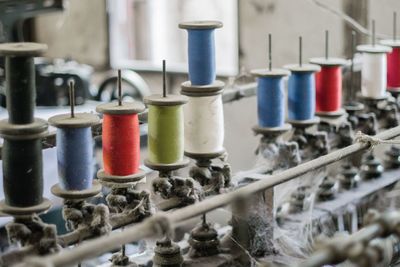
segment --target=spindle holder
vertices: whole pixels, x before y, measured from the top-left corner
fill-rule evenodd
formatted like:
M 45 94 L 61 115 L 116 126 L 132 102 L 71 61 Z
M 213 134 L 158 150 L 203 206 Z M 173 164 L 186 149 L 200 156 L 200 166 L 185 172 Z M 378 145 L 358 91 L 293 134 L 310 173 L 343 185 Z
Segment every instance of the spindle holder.
M 360 96 L 361 101 L 365 104 L 365 110 L 367 113 L 371 113 L 375 114 L 379 124 L 380 128 L 390 128 L 395 127 L 399 125 L 398 108 L 399 108 L 397 103 L 390 100 L 390 95 L 388 92 L 386 95 L 379 98 L 375 98 L 367 97 Z
M 185 150 L 184 155 L 196 161 L 196 166 L 192 166 L 188 174 L 202 185 L 205 195 L 219 193 L 221 189 L 229 187 L 231 180 L 231 170 L 230 165 L 226 162 L 227 154 L 226 150 L 222 146 L 222 149 L 218 151 L 211 151 L 208 153 L 196 153 Z M 197 86 L 199 85 L 193 85 L 188 81 L 181 84 L 181 94 L 190 97 L 205 97 L 219 95 L 223 93 L 225 84 L 219 80 L 209 85 Z M 213 164 L 213 160 L 217 159 L 221 160 L 222 167 L 217 164 Z
M 43 44 L 33 43 L 5 43 L 0 45 L 0 55 L 5 56 L 6 86 L 7 108 L 9 115 L 8 119 L 0 121 L 0 135 L 4 138 L 5 142 L 2 152 L 4 178 L 4 191 L 6 198 L 0 202 L 0 211 L 5 214 L 16 217 L 23 216 L 33 216 L 33 214 L 43 212 L 47 210 L 51 207 L 51 202 L 47 199 L 42 197 L 42 188 L 43 184 L 42 171 L 41 140 L 47 133 L 47 122 L 41 119 L 34 118 L 35 99 L 36 95 L 34 66 L 33 57 L 40 55 L 47 50 L 47 46 Z M 22 155 L 27 155 L 27 161 L 32 160 L 38 160 L 32 163 L 31 171 L 27 173 L 25 169 L 20 166 L 15 165 L 15 161 Z M 31 147 L 26 147 L 24 152 L 19 148 L 20 142 L 24 143 L 29 142 Z M 29 183 L 37 181 L 35 185 Z
M 347 62 L 345 59 L 337 58 L 324 58 L 320 57 L 322 58 L 312 58 L 310 59 L 310 63 L 317 65 L 318 65 L 322 68 L 327 67 L 327 68 L 332 67 L 339 67 L 343 66 L 347 64 Z M 323 120 L 326 118 L 327 120 L 331 119 L 335 119 L 342 116 L 346 113 L 344 109 L 340 108 L 339 110 L 333 111 L 317 111 L 315 114 Z

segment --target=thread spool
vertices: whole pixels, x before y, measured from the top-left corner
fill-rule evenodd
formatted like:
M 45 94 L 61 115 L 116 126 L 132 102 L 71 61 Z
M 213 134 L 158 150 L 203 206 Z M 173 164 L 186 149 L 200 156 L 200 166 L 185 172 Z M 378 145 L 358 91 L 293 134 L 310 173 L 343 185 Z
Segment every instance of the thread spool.
M 346 64 L 346 60 L 338 58 L 310 58 L 310 63 L 318 65 L 321 67 L 321 70 L 315 74 L 316 86 L 316 115 L 341 115 L 345 112 L 341 109 L 342 103 L 342 66 Z
M 188 102 L 184 107 L 184 127 L 185 131 L 184 134 L 185 154 L 189 155 L 200 154 L 216 154 L 218 155 L 224 152 L 223 141 L 224 143 L 224 119 L 222 98 L 222 94 L 224 86 L 224 82 L 217 81 L 210 85 L 204 86 L 195 86 L 188 81 L 181 84 L 181 94 L 187 96 Z
M 59 180 L 61 189 L 70 191 L 74 190 L 78 190 L 78 191 L 90 189 L 93 183 L 93 147 L 91 127 L 100 121 L 96 115 L 88 113 L 76 113 L 72 118 L 70 114 L 63 114 L 54 116 L 49 119 L 49 122 L 52 126 L 57 127 L 56 139 L 58 168 Z
M 179 28 L 188 30 L 188 52 L 189 74 L 189 79 L 192 85 L 207 85 L 211 84 L 215 81 L 216 75 L 215 52 L 214 29 L 222 27 L 222 23 L 218 21 L 195 21 L 191 22 L 179 23 Z
M 165 165 L 177 163 L 183 161 L 184 147 L 184 130 L 183 105 L 188 102 L 187 97 L 176 95 L 168 95 L 164 96 L 155 94 L 144 98 L 144 102 L 148 107 L 148 157 L 146 163 L 148 165 Z M 154 168 L 155 166 L 150 167 Z
M 288 117 L 290 122 L 295 121 L 309 121 L 314 119 L 315 109 L 315 77 L 314 73 L 321 70 L 318 65 L 309 64 L 305 64 L 299 65 L 295 64 L 286 66 L 284 67 L 291 71 L 291 75 L 289 76 L 288 87 Z
M 98 177 L 104 182 L 110 182 L 114 184 L 125 184 L 134 183 L 142 179 L 145 175 L 143 171 L 139 169 L 140 161 L 140 132 L 138 114 L 146 109 L 143 104 L 139 102 L 122 102 L 121 73 L 119 69 L 118 74 L 118 102 L 108 103 L 97 106 L 96 111 L 103 114 L 103 131 L 102 136 L 103 160 L 104 170 L 98 171 Z
M 387 56 L 387 90 L 392 91 L 400 91 L 400 40 L 382 40 L 381 43 L 382 45 L 387 46 L 392 48 L 392 52 L 388 52 L 386 56 Z
M 5 198 L 0 204 L 0 212 L 14 216 L 23 215 L 28 215 L 47 210 L 51 205 L 48 199 L 42 197 L 43 189 L 42 162 L 42 148 L 41 139 L 47 135 L 47 122 L 43 120 L 34 118 L 35 100 L 36 95 L 34 65 L 33 57 L 39 55 L 47 49 L 46 45 L 35 43 L 5 43 L 0 45 L 0 55 L 5 57 L 5 68 L 6 78 L 5 87 L 7 102 L 7 107 L 9 118 L 4 120 L 0 121 L 0 134 L 4 139 L 2 154 L 3 174 L 3 187 Z
M 387 74 L 387 62 L 386 53 L 391 52 L 391 48 L 386 46 L 378 45 L 359 45 L 356 50 L 362 53 L 362 64 L 361 77 L 362 81 L 361 92 L 362 97 L 377 100 L 386 98 Z
M 387 59 L 386 54 L 392 51 L 391 47 L 380 45 L 376 45 L 375 34 L 375 22 L 376 21 L 372 20 L 372 33 L 371 44 L 367 45 L 361 45 L 357 46 L 357 51 L 362 52 L 362 59 L 361 82 L 361 94 L 363 98 L 376 100 L 386 99 L 387 74 Z
M 285 119 L 284 90 L 284 86 L 283 77 L 290 75 L 289 71 L 281 69 L 273 69 L 269 70 L 265 69 L 258 69 L 251 72 L 257 79 L 258 84 L 257 88 L 258 120 L 258 124 L 260 128 L 270 128 L 283 127 Z

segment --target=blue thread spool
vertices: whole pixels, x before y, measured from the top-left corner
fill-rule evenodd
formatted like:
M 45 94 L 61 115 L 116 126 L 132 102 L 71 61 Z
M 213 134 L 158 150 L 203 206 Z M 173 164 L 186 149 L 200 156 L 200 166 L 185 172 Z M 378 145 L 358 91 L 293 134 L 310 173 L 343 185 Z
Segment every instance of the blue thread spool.
M 288 115 L 289 121 L 306 121 L 314 119 L 315 109 L 315 77 L 314 73 L 320 70 L 320 66 L 309 64 L 305 64 L 301 65 L 289 65 L 284 67 L 291 71 L 291 75 L 288 82 Z
M 57 127 L 56 142 L 59 180 L 61 189 L 69 191 L 74 190 L 87 190 L 92 187 L 93 179 L 93 165 L 92 161 L 93 155 L 93 147 L 91 126 L 100 122 L 99 118 L 96 115 L 87 113 L 77 113 L 72 118 L 70 114 L 65 114 L 54 116 L 49 119 L 49 123 L 53 126 Z
M 257 90 L 258 116 L 258 121 L 259 127 L 266 128 L 283 127 L 285 118 L 284 93 L 284 86 L 283 77 L 290 75 L 289 71 L 281 69 L 274 69 L 270 70 L 264 69 L 253 70 L 252 73 L 253 75 L 257 76 L 258 85 Z
M 188 52 L 189 74 L 189 78 L 192 85 L 207 85 L 211 84 L 215 81 L 216 75 L 215 52 L 214 29 L 222 27 L 222 23 L 217 21 L 195 21 L 193 22 L 185 22 L 179 24 L 179 28 L 188 30 Z

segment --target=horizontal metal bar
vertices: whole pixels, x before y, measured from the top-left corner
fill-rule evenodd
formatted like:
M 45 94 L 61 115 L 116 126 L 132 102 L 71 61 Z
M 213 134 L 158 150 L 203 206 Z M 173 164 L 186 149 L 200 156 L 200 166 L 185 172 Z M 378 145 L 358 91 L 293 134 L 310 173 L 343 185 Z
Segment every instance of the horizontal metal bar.
M 171 226 L 177 223 L 203 214 L 220 207 L 225 206 L 235 201 L 285 182 L 309 172 L 327 165 L 366 149 L 370 148 L 370 144 L 358 142 L 342 149 L 337 150 L 326 155 L 302 164 L 274 175 L 264 175 L 263 179 L 235 190 L 231 192 L 211 197 L 192 205 L 161 215 L 155 215 L 141 223 L 130 227 L 126 227 L 124 231 L 115 233 L 85 242 L 79 246 L 66 251 L 52 255 L 40 258 L 41 262 L 54 266 L 61 267 L 77 263 L 83 260 L 97 256 L 120 246 L 126 243 L 138 241 L 144 238 L 154 236 L 156 228 L 161 216 L 164 223 L 170 222 Z M 388 140 L 396 137 L 400 135 L 400 126 L 376 134 L 375 137 L 384 140 Z

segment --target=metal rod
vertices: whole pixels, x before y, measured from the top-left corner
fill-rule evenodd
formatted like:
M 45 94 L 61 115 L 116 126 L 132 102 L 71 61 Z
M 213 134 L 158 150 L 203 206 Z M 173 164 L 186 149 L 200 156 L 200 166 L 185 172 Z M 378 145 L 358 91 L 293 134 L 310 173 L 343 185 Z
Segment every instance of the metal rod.
M 117 248 L 123 244 L 137 241 L 154 236 L 158 225 L 154 222 L 160 222 L 160 218 L 164 223 L 169 222 L 173 228 L 173 225 L 194 217 L 199 216 L 214 209 L 228 205 L 234 201 L 240 200 L 248 196 L 259 192 L 280 184 L 327 165 L 364 150 L 370 148 L 370 144 L 357 142 L 357 143 L 330 153 L 326 155 L 302 164 L 274 175 L 259 175 L 260 180 L 231 192 L 214 196 L 192 205 L 161 215 L 157 214 L 141 223 L 128 227 L 122 232 L 114 232 L 109 235 L 85 242 L 81 246 L 52 255 L 40 258 L 42 261 L 50 266 L 62 267 L 71 265 L 83 260 L 95 257 L 106 252 Z M 400 125 L 391 129 L 382 132 L 374 136 L 385 141 L 396 137 L 400 135 Z
M 269 64 L 269 71 L 273 70 L 272 69 L 272 37 L 270 33 L 268 36 L 268 48 Z
M 301 68 L 302 64 L 302 36 L 300 36 L 299 39 L 299 65 Z
M 118 69 L 118 76 L 117 80 L 118 86 L 118 105 L 121 106 L 122 104 L 122 84 L 121 71 L 122 70 Z
M 351 39 L 351 57 L 350 76 L 350 102 L 353 102 L 355 99 L 354 80 L 354 57 L 355 47 L 356 37 L 356 33 L 353 29 Z
M 397 37 L 397 12 L 393 12 L 393 40 L 396 41 Z
M 329 32 L 327 29 L 325 32 L 325 59 L 328 59 L 329 55 Z
M 75 93 L 74 82 L 72 79 L 69 83 L 69 94 L 70 106 L 70 110 L 71 118 L 74 118 L 75 116 L 74 108 L 75 106 Z
M 162 62 L 162 66 L 163 82 L 163 97 L 166 97 L 167 93 L 166 95 L 166 60 L 163 60 Z
M 375 20 L 372 20 L 372 44 L 374 47 L 376 42 L 375 31 Z

